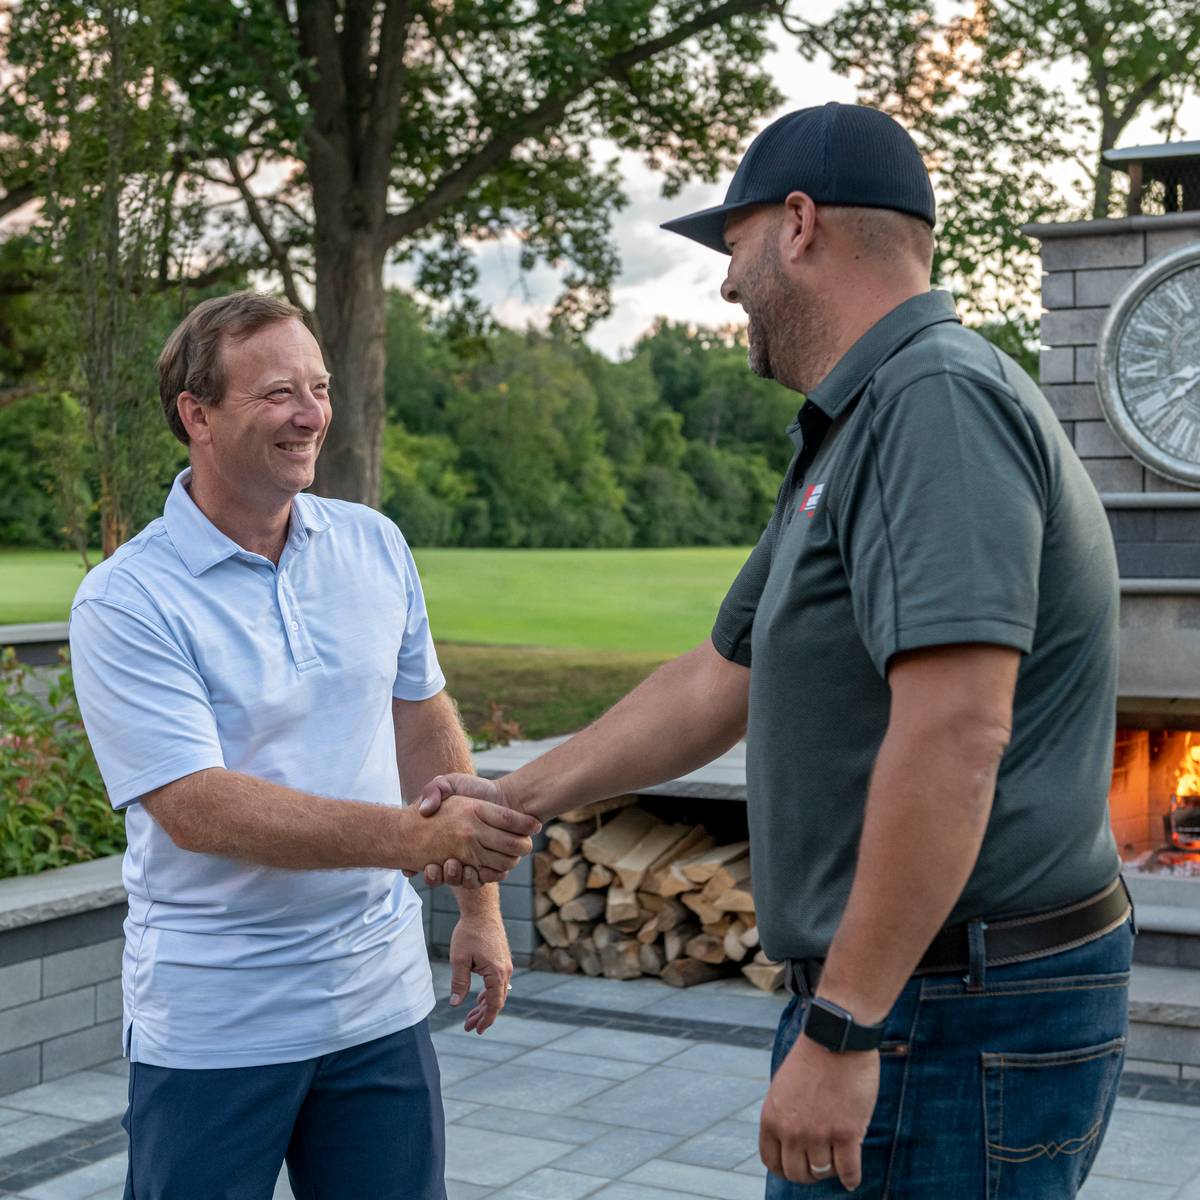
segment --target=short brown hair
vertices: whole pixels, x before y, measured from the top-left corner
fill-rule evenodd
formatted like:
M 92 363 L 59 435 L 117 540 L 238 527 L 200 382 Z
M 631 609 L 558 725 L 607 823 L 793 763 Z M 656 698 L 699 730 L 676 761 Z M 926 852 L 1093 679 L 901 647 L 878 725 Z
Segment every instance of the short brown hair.
M 243 340 L 271 324 L 296 319 L 307 322 L 303 311 L 285 300 L 265 294 L 244 291 L 203 301 L 190 311 L 168 338 L 157 362 L 161 402 L 168 425 L 177 439 L 186 446 L 190 439 L 178 413 L 178 396 L 185 391 L 192 393 L 204 404 L 219 405 L 224 395 L 225 383 L 221 348 L 223 339 Z

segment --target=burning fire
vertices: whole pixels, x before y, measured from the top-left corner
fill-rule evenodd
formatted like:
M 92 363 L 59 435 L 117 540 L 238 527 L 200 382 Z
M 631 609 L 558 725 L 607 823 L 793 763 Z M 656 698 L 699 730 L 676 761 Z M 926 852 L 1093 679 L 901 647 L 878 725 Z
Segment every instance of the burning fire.
M 1179 797 L 1200 797 L 1200 740 L 1193 744 L 1193 739 L 1200 739 L 1199 734 L 1189 733 L 1185 743 L 1183 759 L 1176 773 L 1175 795 Z

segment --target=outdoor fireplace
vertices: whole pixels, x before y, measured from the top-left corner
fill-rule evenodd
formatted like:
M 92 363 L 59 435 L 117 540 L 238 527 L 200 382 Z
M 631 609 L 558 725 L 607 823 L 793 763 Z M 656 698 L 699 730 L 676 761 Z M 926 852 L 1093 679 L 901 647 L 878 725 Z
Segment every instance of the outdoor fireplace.
M 1118 729 L 1110 801 L 1110 814 L 1113 831 L 1124 862 L 1133 870 L 1200 877 L 1200 730 L 1143 729 L 1124 727 Z

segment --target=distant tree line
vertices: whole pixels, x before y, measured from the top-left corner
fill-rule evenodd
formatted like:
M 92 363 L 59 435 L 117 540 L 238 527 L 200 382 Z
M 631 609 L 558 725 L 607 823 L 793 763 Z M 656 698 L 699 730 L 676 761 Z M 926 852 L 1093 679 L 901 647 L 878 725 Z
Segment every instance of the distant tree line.
M 416 545 L 520 547 L 606 547 L 746 544 L 759 537 L 793 448 L 785 432 L 798 407 L 796 394 L 750 373 L 740 330 L 697 328 L 661 321 L 618 363 L 569 335 L 495 328 L 464 341 L 459 331 L 430 316 L 409 294 L 394 289 L 388 293 L 386 398 L 381 507 Z M 84 415 L 68 393 L 40 391 L 0 408 L 0 545 L 98 546 L 102 471 L 85 450 Z M 187 458 L 160 422 L 141 431 L 147 476 L 129 521 L 134 532 L 159 513 L 168 485 Z M 0 305 L 8 340 L 0 338 L 0 372 L 17 357 L 35 361 L 50 351 L 38 338 L 44 323 L 29 323 L 23 338 L 19 305 Z M 1004 325 L 984 332 L 1034 367 L 1017 328 Z M 149 407 L 157 405 L 151 355 L 138 384 Z M 150 309 L 146 319 L 166 336 L 167 315 Z M 334 422 L 338 419 L 337 380 L 334 376 Z

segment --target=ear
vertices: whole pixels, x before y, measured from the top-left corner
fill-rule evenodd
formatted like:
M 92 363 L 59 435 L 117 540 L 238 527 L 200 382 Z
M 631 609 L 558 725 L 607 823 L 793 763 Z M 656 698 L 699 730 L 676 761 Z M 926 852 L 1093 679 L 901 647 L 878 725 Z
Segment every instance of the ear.
M 793 191 L 784 200 L 784 219 L 780 233 L 782 254 L 785 262 L 797 262 L 812 247 L 816 229 L 816 204 L 808 194 L 800 191 Z
M 177 402 L 177 411 L 181 421 L 188 434 L 190 443 L 204 445 L 211 443 L 212 432 L 209 420 L 210 414 L 209 406 L 204 404 L 192 393 L 185 391 L 180 393 Z

